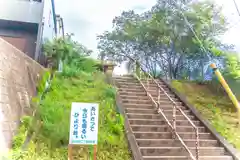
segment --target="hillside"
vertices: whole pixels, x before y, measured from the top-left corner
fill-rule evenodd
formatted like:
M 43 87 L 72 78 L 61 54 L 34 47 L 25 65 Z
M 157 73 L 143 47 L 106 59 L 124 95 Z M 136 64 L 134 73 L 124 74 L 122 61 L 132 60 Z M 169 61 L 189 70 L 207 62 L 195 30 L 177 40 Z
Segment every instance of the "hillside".
M 232 144 L 239 150 L 240 150 L 240 131 L 238 128 L 237 115 L 234 107 L 228 97 L 220 93 L 213 92 L 207 85 L 195 83 L 196 82 L 182 81 L 178 81 L 174 80 L 176 81 L 172 81 L 172 84 L 175 89 L 186 96 L 187 100 L 192 104 L 199 110 L 203 117 L 210 121 L 210 122 L 215 129 Z
M 88 73 L 79 71 L 79 73 L 65 72 L 61 74 L 56 74 L 53 80 L 49 91 L 46 95 L 41 103 L 38 107 L 39 120 L 41 121 L 41 126 L 38 122 L 37 125 L 33 123 L 34 119 L 31 117 L 23 117 L 21 126 L 19 130 L 19 134 L 14 138 L 13 146 L 12 159 L 17 160 L 47 160 L 51 159 L 62 160 L 67 160 L 67 150 L 69 131 L 70 112 L 71 102 L 92 102 L 100 104 L 99 122 L 98 151 L 98 160 L 112 159 L 115 160 L 125 160 L 130 159 L 130 155 L 125 137 L 124 128 L 124 120 L 122 116 L 116 112 L 115 99 L 115 89 L 111 86 L 105 83 L 105 77 L 103 73 L 97 71 L 93 73 Z M 24 151 L 20 150 L 24 142 L 28 130 L 34 130 L 35 133 Z M 86 159 L 86 150 L 78 149 L 77 159 Z

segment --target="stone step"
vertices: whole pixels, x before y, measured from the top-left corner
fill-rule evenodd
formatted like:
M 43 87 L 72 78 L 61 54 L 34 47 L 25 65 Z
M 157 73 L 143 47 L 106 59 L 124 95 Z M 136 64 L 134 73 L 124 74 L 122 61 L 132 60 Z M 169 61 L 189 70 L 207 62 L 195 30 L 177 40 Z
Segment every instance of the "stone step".
M 157 98 L 158 97 L 158 93 L 156 92 L 149 92 L 153 98 Z M 170 93 L 166 93 L 172 98 L 176 98 L 176 97 L 172 92 L 168 92 Z M 160 93 L 160 97 L 166 97 L 167 98 L 166 94 L 162 92 Z
M 149 85 L 151 87 L 158 88 L 158 85 L 154 83 L 149 82 L 149 84 L 146 83 L 148 82 L 143 82 L 144 85 L 147 86 Z M 168 89 L 168 86 L 162 83 L 159 83 L 159 86 L 165 89 L 165 88 Z
M 163 105 L 173 105 L 173 102 L 169 101 L 171 100 L 167 100 L 165 101 L 160 99 L 159 104 L 160 102 L 160 106 Z M 182 105 L 183 103 L 179 101 L 175 101 L 175 104 L 178 105 Z
M 173 112 L 173 108 L 168 108 L 170 109 L 162 109 L 164 113 L 164 114 L 168 115 L 171 114 L 172 116 Z M 190 115 L 192 115 L 191 111 L 189 110 L 184 109 L 180 108 L 187 116 Z M 180 112 L 177 108 L 176 110 L 176 115 L 183 115 L 182 112 Z
M 150 100 L 150 98 L 148 97 L 146 92 L 142 92 L 138 93 L 132 92 L 128 93 L 123 91 L 119 91 L 119 93 L 122 99 L 133 100 L 143 99 L 146 100 Z M 161 96 L 160 100 L 163 101 L 170 101 L 166 95 L 161 95 Z M 175 96 L 169 96 L 176 102 L 180 102 L 179 99 L 175 98 Z M 158 96 L 157 95 L 153 96 L 152 94 L 153 99 L 156 101 L 158 100 Z
M 125 95 L 136 96 L 146 96 L 147 94 L 144 90 L 136 92 L 137 91 L 128 91 L 124 90 L 120 90 L 118 91 L 121 96 L 127 96 Z M 153 98 L 157 98 L 158 97 L 158 93 L 150 93 Z M 172 98 L 175 98 L 175 95 L 172 93 L 167 94 Z M 163 93 L 160 94 L 161 97 L 165 96 L 167 96 Z
M 146 95 L 139 96 L 133 95 L 121 95 L 122 101 L 122 102 L 126 102 L 131 103 L 129 102 L 134 102 L 138 104 L 139 103 L 150 103 L 152 102 L 150 98 Z M 160 99 L 160 103 L 161 105 L 166 104 L 168 105 L 172 103 L 165 103 L 166 101 L 170 101 L 167 97 L 163 97 Z M 176 102 L 178 103 L 176 104 L 181 104 L 179 103 L 180 101 L 176 98 L 171 98 Z M 154 98 L 155 101 L 159 101 L 158 100 L 157 96 L 156 98 Z M 161 103 L 162 102 L 164 103 Z
M 124 100 L 149 100 L 149 96 L 148 98 L 147 95 L 142 96 L 128 95 L 121 95 L 121 98 Z
M 154 109 L 157 108 L 153 106 L 155 105 L 146 104 L 148 105 L 141 104 L 137 104 L 139 105 L 128 103 L 124 103 L 123 106 L 123 108 L 127 108 L 125 109 L 130 108 L 136 108 L 137 107 L 143 109 Z
M 137 82 L 134 86 L 134 84 L 122 83 L 118 83 L 120 88 L 128 88 L 139 89 L 139 88 L 143 89 L 142 85 L 139 83 L 137 85 Z M 145 86 L 147 90 L 155 90 L 153 91 L 158 90 L 158 86 L 150 84 L 148 85 L 149 84 L 144 84 L 144 86 Z M 160 85 L 161 88 L 167 91 L 171 91 L 170 90 L 166 85 Z
M 133 132 L 136 138 L 139 139 L 171 139 L 172 137 L 172 133 L 168 132 Z M 182 139 L 195 139 L 196 137 L 195 132 L 178 132 L 178 133 Z M 199 133 L 199 138 L 202 139 L 214 139 L 212 135 L 209 133 Z
M 147 85 L 145 86 L 148 92 L 152 92 L 155 93 L 155 92 L 158 93 L 160 91 L 160 93 L 164 93 L 164 91 L 168 93 L 171 93 L 171 90 L 167 86 L 163 87 L 161 86 L 161 88 L 158 88 L 158 87 L 151 87 L 151 88 L 147 88 Z M 161 89 L 161 88 L 163 88 Z M 162 89 L 164 89 L 162 90 Z M 163 91 L 163 90 L 165 90 Z
M 127 113 L 128 120 L 129 119 L 157 119 L 162 120 L 164 119 L 162 115 L 160 114 L 139 114 Z M 176 115 L 176 120 L 186 120 L 186 118 L 182 115 Z M 169 120 L 170 121 L 172 120 L 173 116 L 171 115 L 165 115 Z M 191 115 L 187 117 L 190 118 L 192 120 L 196 119 L 195 116 Z
M 137 88 L 131 87 L 124 87 L 126 88 L 121 87 L 120 86 L 119 91 L 134 92 L 144 92 L 142 91 L 146 92 L 145 91 L 142 87 Z M 158 95 L 159 91 L 157 88 L 153 88 L 154 89 L 149 90 L 151 89 L 146 90 L 151 94 L 154 95 Z M 169 90 L 165 90 L 165 91 L 167 94 L 171 94 L 173 93 Z M 164 92 L 162 91 L 160 91 L 160 94 L 164 95 Z
M 172 91 L 165 91 L 165 94 L 162 90 L 160 93 L 160 96 L 166 96 L 167 93 L 170 97 L 171 94 L 171 96 L 175 96 Z M 155 97 L 156 96 L 158 96 L 159 92 L 158 90 L 148 90 L 148 91 L 151 95 Z M 134 90 L 133 89 L 133 91 L 134 91 Z
M 157 112 L 156 106 L 148 96 L 142 85 L 136 78 L 130 76 L 114 77 L 115 81 L 118 87 L 118 92 L 121 98 L 123 107 L 127 116 L 131 128 L 134 135 L 143 159 L 141 160 L 186 160 L 191 159 L 188 152 L 183 147 L 182 143 L 177 138 L 173 140 L 171 129 L 168 125 L 162 114 Z M 170 96 L 178 106 L 198 128 L 199 134 L 199 143 L 200 147 L 199 150 L 200 156 L 199 160 L 232 160 L 233 158 L 227 155 L 225 150 L 215 138 L 191 112 L 176 96 L 164 82 L 160 80 L 156 80 L 163 90 L 160 91 L 160 107 L 170 123 L 172 124 L 173 115 L 173 103 L 169 100 L 168 96 Z M 195 155 L 196 139 L 195 130 L 188 120 L 183 116 L 178 109 L 176 112 L 176 128 L 177 132 L 191 151 L 193 155 Z M 148 84 L 146 80 L 142 79 L 142 81 L 148 92 L 154 99 L 156 101 L 158 101 L 159 91 L 159 87 L 150 79 Z
M 186 150 L 185 148 L 181 147 L 140 147 L 140 151 L 143 157 L 144 156 L 176 156 L 174 155 L 183 156 L 188 156 L 189 154 Z M 199 147 L 199 156 L 214 156 L 225 155 L 225 151 L 223 147 Z M 189 147 L 189 149 L 194 156 L 196 156 L 196 148 L 194 147 Z
M 173 147 L 183 147 L 181 142 L 177 139 L 173 140 L 175 139 L 136 139 L 137 143 L 139 146 L 140 147 Z M 199 139 L 199 146 L 202 147 L 219 147 L 219 144 L 217 140 L 208 140 L 210 139 L 205 140 L 201 139 L 200 141 Z M 196 140 L 194 139 L 184 139 L 184 143 L 189 147 L 195 147 L 196 145 Z
M 136 100 L 132 99 L 125 99 L 121 101 L 124 103 L 130 103 L 141 104 L 145 103 L 143 104 L 152 103 L 152 101 L 149 97 L 149 99 L 140 99 L 142 100 L 134 99 Z M 166 99 L 166 100 L 161 99 L 159 102 L 161 107 L 161 105 L 169 105 L 173 106 L 173 102 L 170 102 L 172 101 Z M 175 104 L 179 106 L 180 105 L 182 105 L 182 102 L 178 101 L 175 101 Z M 153 99 L 158 102 L 158 99 L 157 98 Z
M 156 108 L 154 104 L 149 103 L 145 104 L 141 104 L 127 103 L 123 103 L 123 107 L 126 108 L 133 108 L 137 109 L 135 108 L 142 109 L 152 109 L 156 110 Z M 163 111 L 167 111 L 171 112 L 170 111 L 172 112 L 173 108 L 173 105 L 165 104 L 164 105 L 160 105 L 160 107 Z M 182 110 L 188 110 L 187 107 L 186 107 L 182 105 L 177 106 Z M 178 109 L 177 110 L 178 112 Z
M 131 125 L 132 130 L 135 132 L 145 132 L 149 131 L 150 132 L 171 132 L 171 130 L 169 126 L 167 125 Z M 177 132 L 193 132 L 195 131 L 193 127 L 191 126 L 177 126 L 176 129 Z M 198 126 L 198 132 L 201 133 L 207 132 L 206 128 L 204 127 Z
M 190 160 L 192 159 L 188 156 L 143 156 L 143 160 Z M 230 156 L 201 156 L 200 155 L 199 160 L 232 160 L 234 159 Z
M 129 77 L 131 78 L 114 78 L 114 80 L 118 83 L 130 83 L 128 84 L 132 83 L 133 85 L 137 83 L 138 85 L 139 83 L 139 81 L 137 79 L 133 78 Z
M 161 96 L 160 98 L 160 101 L 170 101 L 168 97 L 164 95 L 165 96 Z M 174 100 L 175 102 L 179 102 L 181 101 L 177 98 L 172 98 L 171 96 L 172 100 Z M 155 99 L 157 102 L 158 98 L 159 97 L 154 97 L 154 101 Z
M 142 114 L 140 113 L 149 114 L 157 114 L 157 110 L 155 109 L 150 109 L 136 108 L 127 108 L 125 109 L 126 113 L 131 113 Z M 137 105 L 136 106 L 137 108 Z
M 123 103 L 123 107 L 126 108 L 137 108 L 141 109 L 139 108 L 146 109 L 153 109 L 154 107 L 154 105 L 150 103 L 146 104 L 141 104 L 127 103 Z
M 149 99 L 123 99 L 122 102 L 125 103 L 129 103 L 142 104 L 146 104 L 151 103 L 151 100 Z M 148 97 L 147 96 L 147 98 L 148 98 Z
M 155 80 L 159 85 L 165 85 L 165 83 L 161 81 Z M 152 80 L 148 80 L 149 83 L 156 85 L 156 83 Z M 142 80 L 141 79 L 142 83 L 147 83 L 147 80 Z
M 129 92 L 120 90 L 118 91 L 121 96 L 129 96 L 127 95 L 134 96 L 147 96 L 147 93 L 145 91 L 137 92 Z
M 129 87 L 127 88 L 123 88 L 121 87 L 120 86 L 119 91 L 132 92 L 145 92 L 145 91 L 142 87 L 136 88 Z
M 124 87 L 129 87 L 129 86 L 137 88 L 140 87 L 142 87 L 142 85 L 137 81 L 132 82 L 131 80 L 131 82 L 125 81 L 118 81 L 116 82 L 119 86 Z
M 158 113 L 156 109 L 152 108 L 154 109 L 150 109 L 136 108 L 126 108 L 125 111 L 126 109 L 126 113 L 134 113 L 138 114 L 139 113 L 149 114 L 153 114 L 157 113 L 156 114 Z M 173 114 L 173 110 L 169 109 L 171 110 L 167 109 L 169 110 L 163 110 L 163 113 L 166 115 Z M 191 115 L 191 114 L 190 110 L 181 110 L 187 115 Z M 176 108 L 176 115 L 182 115 L 182 113 L 178 110 Z M 136 106 L 137 108 L 137 105 Z
M 129 123 L 132 125 L 165 125 L 167 124 L 164 120 L 154 119 L 129 119 Z M 185 120 L 177 120 L 176 123 L 177 126 L 182 126 L 180 125 L 184 126 L 191 125 L 189 121 Z M 192 121 L 196 126 L 200 126 L 202 125 L 200 121 Z
M 173 110 L 173 105 L 166 104 L 162 105 L 164 104 L 161 104 L 160 107 L 163 111 L 168 110 Z M 178 109 L 179 108 L 183 110 L 188 110 L 188 108 L 182 105 L 178 105 Z

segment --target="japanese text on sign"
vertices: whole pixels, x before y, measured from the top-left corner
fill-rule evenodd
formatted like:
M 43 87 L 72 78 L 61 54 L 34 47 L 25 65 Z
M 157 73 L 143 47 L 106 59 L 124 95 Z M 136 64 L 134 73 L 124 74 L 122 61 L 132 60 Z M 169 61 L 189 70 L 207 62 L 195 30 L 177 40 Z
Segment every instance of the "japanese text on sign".
M 97 144 L 98 126 L 98 104 L 92 103 L 78 103 L 74 102 L 72 103 L 71 114 L 70 134 L 69 143 L 72 144 L 85 144 L 92 145 Z

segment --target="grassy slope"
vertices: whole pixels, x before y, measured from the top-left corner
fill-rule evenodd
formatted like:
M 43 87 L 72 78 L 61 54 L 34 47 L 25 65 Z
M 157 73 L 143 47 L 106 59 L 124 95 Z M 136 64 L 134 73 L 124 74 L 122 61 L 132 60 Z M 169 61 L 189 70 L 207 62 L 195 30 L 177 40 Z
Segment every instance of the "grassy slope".
M 200 85 L 193 82 L 187 82 L 173 81 L 172 84 L 178 91 L 182 93 L 186 96 L 188 101 L 192 104 L 199 110 L 203 117 L 209 120 L 216 130 L 232 144 L 238 149 L 240 149 L 240 131 L 237 127 L 237 115 L 233 107 L 234 107 L 228 98 L 222 95 L 219 95 L 210 91 L 205 85 Z
M 61 76 L 57 76 L 52 83 L 51 90 L 44 99 L 40 108 L 40 114 L 43 124 L 34 141 L 31 141 L 27 152 L 21 152 L 17 151 L 21 144 L 26 133 L 26 129 L 28 125 L 24 122 L 20 129 L 19 135 L 15 137 L 14 146 L 15 150 L 13 152 L 15 156 L 13 159 L 30 160 L 34 159 L 37 160 L 47 160 L 51 159 L 62 160 L 67 160 L 67 149 L 69 130 L 69 120 L 71 102 L 95 102 L 100 104 L 99 123 L 98 160 L 126 160 L 131 159 L 124 133 L 123 117 L 116 113 L 115 102 L 115 89 L 108 85 L 104 81 L 104 77 L 102 73 L 89 74 L 82 72 L 81 74 L 75 77 L 68 78 Z M 86 159 L 86 150 L 82 151 L 80 148 L 78 159 Z M 27 118 L 23 121 L 28 121 Z

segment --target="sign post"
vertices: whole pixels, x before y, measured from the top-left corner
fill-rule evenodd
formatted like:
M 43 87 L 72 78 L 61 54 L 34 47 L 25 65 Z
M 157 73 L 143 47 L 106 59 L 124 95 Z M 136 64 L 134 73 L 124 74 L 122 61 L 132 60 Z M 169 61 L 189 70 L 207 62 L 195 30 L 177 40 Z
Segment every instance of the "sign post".
M 71 109 L 70 130 L 69 140 L 68 153 L 68 158 L 69 160 L 73 160 L 73 147 L 76 146 L 92 146 L 94 147 L 93 152 L 93 159 L 96 160 L 97 158 L 97 150 L 98 130 L 98 117 L 99 105 L 95 103 L 81 103 L 73 102 L 72 105 Z

